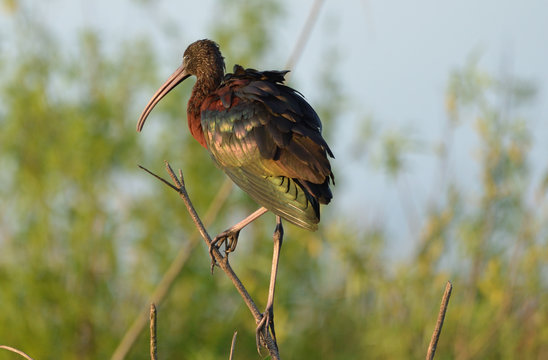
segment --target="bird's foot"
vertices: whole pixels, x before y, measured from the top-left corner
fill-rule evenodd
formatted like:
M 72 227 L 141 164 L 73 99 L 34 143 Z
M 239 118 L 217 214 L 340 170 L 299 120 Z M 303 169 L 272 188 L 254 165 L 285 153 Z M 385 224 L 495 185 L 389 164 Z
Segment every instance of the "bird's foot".
M 274 316 L 273 307 L 272 305 L 266 308 L 261 320 L 259 322 L 256 329 L 256 340 L 257 350 L 260 355 L 260 347 L 266 338 L 269 330 L 273 340 L 276 342 L 276 339 L 274 325 Z
M 211 271 L 213 272 L 214 267 L 217 263 L 214 256 L 213 251 L 213 247 L 220 251 L 221 246 L 224 244 L 225 246 L 225 255 L 227 258 L 229 253 L 234 251 L 236 247 L 238 240 L 240 230 L 235 231 L 231 229 L 228 229 L 217 235 L 212 241 L 209 248 L 209 252 L 211 260 Z

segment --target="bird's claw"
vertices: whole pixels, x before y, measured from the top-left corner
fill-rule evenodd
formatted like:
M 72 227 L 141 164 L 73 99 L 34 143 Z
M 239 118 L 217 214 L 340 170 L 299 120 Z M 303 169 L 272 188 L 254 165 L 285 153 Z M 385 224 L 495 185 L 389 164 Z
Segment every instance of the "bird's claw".
M 215 247 L 218 251 L 224 243 L 225 247 L 225 256 L 228 257 L 228 254 L 234 251 L 236 247 L 238 240 L 240 230 L 234 231 L 229 229 L 217 235 L 212 241 L 209 248 L 209 253 L 211 260 L 211 271 L 213 272 L 214 267 L 217 263 L 213 252 Z
M 274 327 L 274 318 L 273 305 L 272 307 L 267 308 L 264 313 L 261 320 L 259 322 L 256 329 L 256 342 L 257 350 L 260 355 L 260 347 L 266 338 L 269 330 L 273 339 L 276 343 L 276 337 Z

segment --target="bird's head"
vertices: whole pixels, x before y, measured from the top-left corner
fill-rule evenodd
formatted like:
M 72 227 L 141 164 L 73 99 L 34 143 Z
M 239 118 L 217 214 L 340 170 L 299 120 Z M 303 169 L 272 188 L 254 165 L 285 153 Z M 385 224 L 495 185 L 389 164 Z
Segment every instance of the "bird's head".
M 188 74 L 197 76 L 198 78 L 205 77 L 222 77 L 224 73 L 225 67 L 224 60 L 222 56 L 218 45 L 214 42 L 210 40 L 205 39 L 203 40 L 199 40 L 188 46 L 184 53 L 182 68 L 183 66 Z
M 184 53 L 182 64 L 164 83 L 155 93 L 143 111 L 139 119 L 137 127 L 137 131 L 141 131 L 149 114 L 157 103 L 168 93 L 179 84 L 191 75 L 195 76 L 200 80 L 207 82 L 210 87 L 215 88 L 221 82 L 225 68 L 224 60 L 222 56 L 218 45 L 213 41 L 205 39 L 196 41 L 188 46 Z

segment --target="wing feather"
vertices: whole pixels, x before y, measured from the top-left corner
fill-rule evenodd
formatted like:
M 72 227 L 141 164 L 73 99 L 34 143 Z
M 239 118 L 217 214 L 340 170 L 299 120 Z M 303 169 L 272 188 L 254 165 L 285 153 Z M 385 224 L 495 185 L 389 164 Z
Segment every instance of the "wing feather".
M 236 67 L 234 74 L 227 74 L 223 83 L 217 92 L 207 98 L 202 105 L 201 121 L 209 151 L 214 159 L 233 181 L 260 204 L 298 226 L 314 230 L 319 220 L 319 203 L 327 203 L 333 198 L 328 184 L 334 179 L 328 157 L 333 155 L 321 134 L 321 122 L 314 110 L 298 92 L 282 84 L 284 72 L 259 72 L 255 70 Z

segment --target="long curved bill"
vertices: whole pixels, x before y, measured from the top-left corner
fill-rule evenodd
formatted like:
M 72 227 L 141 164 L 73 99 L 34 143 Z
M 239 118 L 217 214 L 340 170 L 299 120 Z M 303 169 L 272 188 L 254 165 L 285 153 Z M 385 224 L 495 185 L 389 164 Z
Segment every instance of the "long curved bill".
M 158 102 L 167 94 L 180 83 L 191 75 L 186 72 L 184 65 L 181 65 L 164 83 L 156 92 L 146 106 L 141 115 L 138 122 L 137 127 L 137 131 L 141 131 L 147 118 L 149 114 Z

